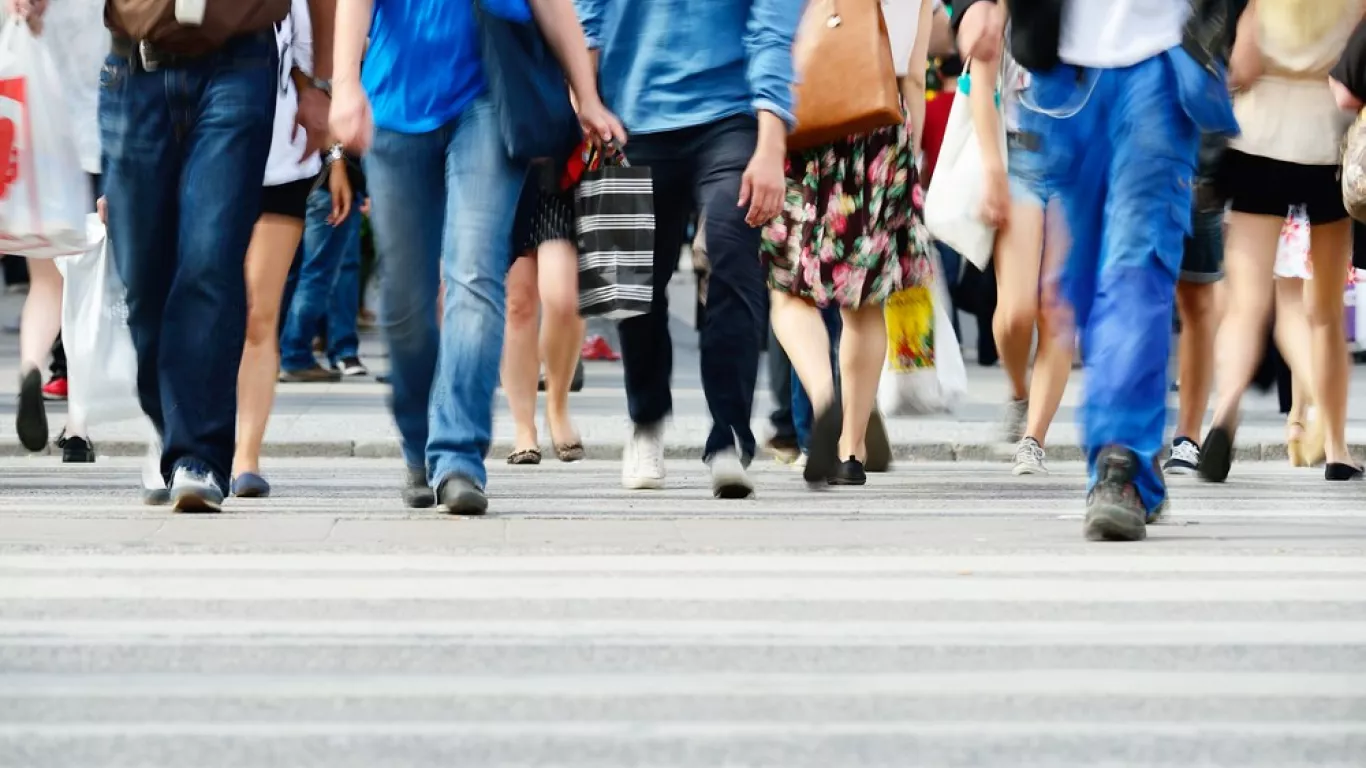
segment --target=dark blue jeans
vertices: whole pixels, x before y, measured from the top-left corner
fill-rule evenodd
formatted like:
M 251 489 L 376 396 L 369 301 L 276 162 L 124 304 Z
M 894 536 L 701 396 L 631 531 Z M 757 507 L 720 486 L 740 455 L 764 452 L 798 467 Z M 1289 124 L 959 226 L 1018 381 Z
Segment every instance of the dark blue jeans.
M 225 488 L 234 452 L 238 372 L 246 328 L 245 254 L 259 213 L 263 174 L 271 141 L 278 82 L 278 49 L 272 30 L 233 39 L 212 54 L 147 73 L 132 60 L 110 55 L 101 73 L 99 115 L 109 236 L 118 270 L 127 290 L 130 330 L 139 360 L 138 386 L 141 404 L 163 439 L 162 473 L 168 480 L 178 465 L 211 472 Z
M 297 279 L 281 335 L 281 368 L 286 371 L 299 371 L 318 364 L 313 351 L 313 340 L 326 332 L 330 334 L 346 333 L 347 325 L 333 326 L 335 297 L 342 288 L 340 276 L 343 263 L 349 258 L 355 264 L 351 274 L 359 273 L 359 237 L 361 214 L 354 208 L 343 222 L 334 227 L 327 220 L 333 206 L 330 191 L 324 184 L 310 195 Z M 350 301 L 352 310 L 349 325 L 352 349 L 346 356 L 355 356 L 355 316 L 359 287 L 353 282 L 349 288 L 357 293 Z
M 353 235 L 349 244 L 344 244 L 337 276 L 329 305 L 324 334 L 327 341 L 327 355 L 329 362 L 334 365 L 347 358 L 359 357 L 359 343 L 357 323 L 361 303 L 360 260 L 360 230 L 361 218 L 359 212 L 352 212 L 355 219 Z
M 810 431 L 814 418 L 813 405 L 794 368 L 791 374 L 792 417 L 799 445 L 803 452 L 808 451 Z M 836 402 L 839 402 L 840 381 L 839 344 L 842 332 L 842 320 L 838 307 L 831 306 L 820 310 L 829 336 L 830 344 L 830 357 L 836 392 Z
M 708 125 L 666 132 L 633 136 L 627 151 L 631 164 L 652 168 L 656 224 L 653 304 L 650 313 L 621 322 L 620 331 L 629 414 L 635 425 L 658 425 L 672 411 L 671 378 L 673 361 L 666 287 L 677 266 L 691 216 L 698 209 L 705 221 L 707 250 L 711 263 L 707 303 L 699 331 L 702 384 L 713 424 L 704 449 L 704 458 L 731 447 L 752 458 L 757 448 L 750 421 L 768 308 L 764 274 L 758 254 L 760 232 L 743 221 L 747 210 L 736 205 L 743 173 L 757 145 L 757 121 L 751 116 L 736 116 Z

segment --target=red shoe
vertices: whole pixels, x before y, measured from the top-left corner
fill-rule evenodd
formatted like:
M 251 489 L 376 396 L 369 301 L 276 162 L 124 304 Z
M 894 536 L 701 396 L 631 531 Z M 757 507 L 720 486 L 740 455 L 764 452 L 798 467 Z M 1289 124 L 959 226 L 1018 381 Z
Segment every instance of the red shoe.
M 68 397 L 68 380 L 64 377 L 58 377 L 50 380 L 42 389 L 43 395 L 45 400 L 54 401 L 65 401 Z
M 591 361 L 607 361 L 611 362 L 620 361 L 620 357 L 612 348 L 609 342 L 599 334 L 586 338 L 581 351 L 581 359 Z

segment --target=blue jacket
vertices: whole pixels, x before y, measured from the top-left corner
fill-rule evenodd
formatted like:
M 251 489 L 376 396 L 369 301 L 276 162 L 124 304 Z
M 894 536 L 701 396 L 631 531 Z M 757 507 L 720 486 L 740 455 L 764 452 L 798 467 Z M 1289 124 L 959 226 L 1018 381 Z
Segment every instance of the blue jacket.
M 793 67 L 791 49 L 805 0 L 574 0 L 591 47 L 599 51 L 600 90 L 604 101 L 632 133 L 653 133 L 707 125 L 730 116 L 768 111 L 793 125 Z

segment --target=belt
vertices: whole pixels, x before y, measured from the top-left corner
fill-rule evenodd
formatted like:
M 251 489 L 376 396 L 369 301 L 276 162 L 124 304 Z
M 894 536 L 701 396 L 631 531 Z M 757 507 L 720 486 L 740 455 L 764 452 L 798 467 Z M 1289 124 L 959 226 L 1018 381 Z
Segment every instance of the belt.
M 210 50 L 195 54 L 173 53 L 159 49 L 156 45 L 146 40 L 137 40 L 115 33 L 112 37 L 111 51 L 114 56 L 127 59 L 134 65 L 146 72 L 154 72 L 163 68 L 173 68 L 195 64 L 218 49 Z M 235 39 L 263 36 L 270 32 L 273 40 L 273 33 L 270 29 L 238 35 Z

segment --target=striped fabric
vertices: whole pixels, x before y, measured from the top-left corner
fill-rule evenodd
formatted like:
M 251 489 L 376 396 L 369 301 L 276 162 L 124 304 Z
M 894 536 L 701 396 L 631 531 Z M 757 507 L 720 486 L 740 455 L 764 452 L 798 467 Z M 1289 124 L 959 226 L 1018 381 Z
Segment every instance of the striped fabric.
M 586 172 L 575 194 L 579 248 L 579 311 L 583 317 L 603 317 L 619 320 L 644 314 L 650 310 L 653 293 L 654 235 L 653 186 L 649 168 L 607 166 Z

